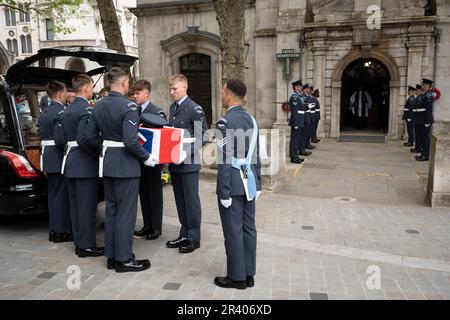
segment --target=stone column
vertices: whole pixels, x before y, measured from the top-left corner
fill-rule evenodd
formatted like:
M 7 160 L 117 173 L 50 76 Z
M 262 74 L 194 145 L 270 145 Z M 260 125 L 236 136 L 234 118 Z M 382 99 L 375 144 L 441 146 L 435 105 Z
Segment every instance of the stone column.
M 319 89 L 321 96 L 320 100 L 321 108 L 321 121 L 319 122 L 318 133 L 318 137 L 325 137 L 325 133 L 324 126 L 326 118 L 325 102 L 325 83 L 326 49 L 327 51 L 326 42 L 326 31 L 317 31 L 312 34 L 313 38 L 313 46 L 312 50 L 313 54 L 313 63 L 314 77 L 313 84 L 315 89 Z
M 408 50 L 408 73 L 407 77 L 408 85 L 414 85 L 421 82 L 422 75 L 422 63 L 426 41 L 425 36 L 422 34 L 427 31 L 423 26 L 417 26 L 413 25 L 408 28 L 408 42 L 406 43 Z
M 390 114 L 389 116 L 388 139 L 401 139 L 403 135 L 403 131 L 400 130 L 399 122 L 401 118 L 401 114 L 398 114 L 399 110 L 397 107 L 399 104 L 399 89 L 400 85 L 399 81 L 390 81 L 390 97 L 389 110 Z M 403 108 L 401 111 L 403 114 Z
M 330 137 L 332 138 L 336 138 L 340 136 L 340 123 L 341 101 L 341 96 L 342 82 L 340 81 L 336 81 L 332 82 L 332 90 L 331 113 L 331 126 Z
M 450 83 L 449 79 L 450 69 L 450 3 L 446 0 L 437 0 L 437 15 L 439 18 L 439 23 L 437 27 L 440 31 L 440 41 L 438 45 L 438 50 L 436 68 L 437 69 L 435 81 L 436 85 L 442 93 L 442 95 L 440 99 L 434 103 L 434 114 L 436 123 L 433 126 L 433 132 L 440 134 L 450 134 L 450 110 L 448 107 L 450 104 Z M 433 46 L 433 54 L 434 52 L 434 40 L 431 42 Z

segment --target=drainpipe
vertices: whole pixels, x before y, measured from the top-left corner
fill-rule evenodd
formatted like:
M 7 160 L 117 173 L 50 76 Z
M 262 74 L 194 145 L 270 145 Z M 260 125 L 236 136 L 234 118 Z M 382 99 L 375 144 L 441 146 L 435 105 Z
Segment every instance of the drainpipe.
M 301 32 L 298 38 L 300 55 L 299 72 L 299 79 L 302 79 L 303 69 L 303 56 L 304 52 L 303 50 L 305 46 L 305 33 L 303 32 Z
M 440 28 L 439 30 L 436 26 L 433 28 L 434 46 L 434 56 L 433 73 L 433 77 L 434 85 L 436 85 L 437 64 L 438 49 L 440 41 L 441 32 Z M 435 109 L 434 107 L 432 111 L 433 113 L 433 118 L 435 115 Z
M 441 30 L 439 29 L 435 26 L 433 30 L 434 44 L 434 58 L 433 75 L 433 79 L 436 84 L 437 63 L 438 47 L 440 42 Z

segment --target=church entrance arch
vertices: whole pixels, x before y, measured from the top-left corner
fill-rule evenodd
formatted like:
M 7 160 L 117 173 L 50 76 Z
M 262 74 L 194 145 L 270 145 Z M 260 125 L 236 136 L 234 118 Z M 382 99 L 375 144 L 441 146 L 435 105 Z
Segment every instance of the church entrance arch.
M 358 59 L 353 62 L 345 69 L 342 79 L 341 102 L 341 122 L 340 127 L 342 132 L 358 130 L 387 133 L 389 122 L 389 89 L 390 77 L 389 72 L 385 65 L 376 59 L 369 58 L 367 59 Z

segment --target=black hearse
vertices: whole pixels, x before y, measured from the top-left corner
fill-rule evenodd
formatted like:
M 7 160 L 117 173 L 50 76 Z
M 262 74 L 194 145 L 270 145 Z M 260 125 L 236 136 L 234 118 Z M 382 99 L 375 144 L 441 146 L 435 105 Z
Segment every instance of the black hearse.
M 40 171 L 40 142 L 37 120 L 41 112 L 39 104 L 40 100 L 45 94 L 45 86 L 49 81 L 56 80 L 63 82 L 70 88 L 72 77 L 80 72 L 57 67 L 64 66 L 68 59 L 78 59 L 88 71 L 83 72 L 91 76 L 100 75 L 113 66 L 120 66 L 128 69 L 137 61 L 136 57 L 120 54 L 115 51 L 96 47 L 71 46 L 42 49 L 37 53 L 11 66 L 8 70 L 6 75 L 0 79 L 0 214 L 16 214 L 43 213 L 47 212 L 47 180 L 45 174 Z

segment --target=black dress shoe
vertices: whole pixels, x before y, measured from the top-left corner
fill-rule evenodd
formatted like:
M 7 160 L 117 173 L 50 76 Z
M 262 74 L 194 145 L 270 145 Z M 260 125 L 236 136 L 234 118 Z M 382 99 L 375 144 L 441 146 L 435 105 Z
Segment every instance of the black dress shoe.
M 49 242 L 53 242 L 54 240 L 54 238 L 55 232 L 51 231 L 49 233 Z
M 149 260 L 147 259 L 141 260 L 137 260 L 133 258 L 125 262 L 121 262 L 115 261 L 115 271 L 120 273 L 127 272 L 136 272 L 143 271 L 150 268 L 151 265 Z
M 313 150 L 317 147 L 310 145 L 305 148 L 309 150 Z
M 310 156 L 312 153 L 308 151 L 302 151 L 304 152 L 300 152 L 299 155 L 302 156 Z
M 155 231 L 151 233 L 146 235 L 145 239 L 148 240 L 154 240 L 158 238 L 162 234 L 161 231 Z
M 291 159 L 290 163 L 291 161 L 291 163 L 300 164 L 304 162 L 304 159 L 299 159 L 299 158 L 297 159 Z
M 318 143 L 322 140 L 318 139 L 315 139 L 310 141 L 313 143 Z
M 134 232 L 134 238 L 138 239 L 142 239 L 143 238 L 147 235 L 153 232 L 152 231 L 149 226 L 145 227 L 144 227 L 139 230 Z
M 78 248 L 78 254 L 77 252 L 78 257 L 82 258 L 87 257 L 94 257 L 103 256 L 104 254 L 104 247 L 95 247 L 93 248 L 85 248 L 87 249 Z
M 406 147 L 411 147 L 415 145 L 408 143 L 404 143 L 405 148 Z
M 68 240 L 69 239 L 71 241 L 73 241 L 73 234 L 71 230 L 70 230 L 66 232 L 66 236 Z
M 418 157 L 416 157 L 416 160 L 420 162 L 425 161 L 429 161 L 429 158 L 422 156 Z
M 113 259 L 108 258 L 107 261 L 107 269 L 110 270 L 115 269 L 116 265 L 116 261 Z
M 187 240 L 181 247 L 180 245 L 179 252 L 182 253 L 190 253 L 194 251 L 199 248 L 200 248 L 200 241 L 191 241 Z
M 246 280 L 242 281 L 234 281 L 228 277 L 216 277 L 214 280 L 214 284 L 220 287 L 225 288 L 232 288 L 240 290 L 243 290 L 247 288 L 247 282 Z
M 409 150 L 411 151 L 409 152 L 414 153 L 420 153 L 423 151 L 420 149 L 416 149 L 414 148 Z
M 252 276 L 247 276 L 247 287 L 251 288 L 254 287 L 254 277 Z
M 188 242 L 187 238 L 182 238 L 180 237 L 176 239 L 166 242 L 166 246 L 169 248 L 180 248 L 187 240 Z
M 72 242 L 73 240 L 72 236 L 70 233 L 66 232 L 64 233 L 55 233 L 53 237 L 53 242 L 56 243 Z

